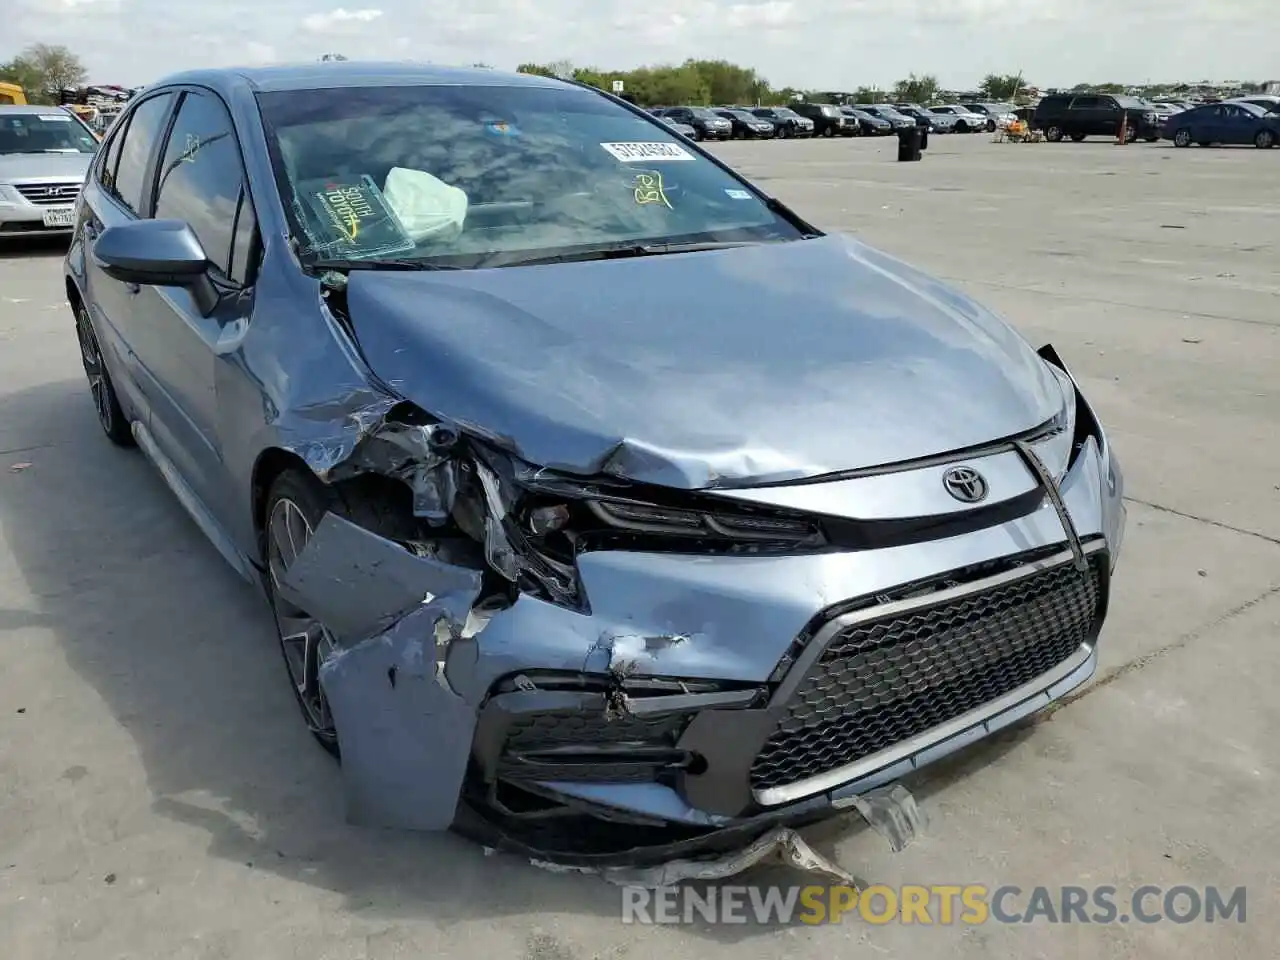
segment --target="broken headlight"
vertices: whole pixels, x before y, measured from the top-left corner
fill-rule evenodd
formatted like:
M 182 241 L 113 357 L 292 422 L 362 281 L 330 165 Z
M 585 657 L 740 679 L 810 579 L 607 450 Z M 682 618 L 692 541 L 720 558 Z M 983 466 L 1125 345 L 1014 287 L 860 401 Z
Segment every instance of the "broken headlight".
M 618 530 L 667 536 L 703 537 L 745 541 L 786 542 L 798 545 L 816 545 L 822 542 L 821 532 L 813 523 L 801 518 L 792 518 L 746 513 L 713 512 L 674 508 L 630 501 L 597 499 L 587 501 L 587 507 L 597 519 Z

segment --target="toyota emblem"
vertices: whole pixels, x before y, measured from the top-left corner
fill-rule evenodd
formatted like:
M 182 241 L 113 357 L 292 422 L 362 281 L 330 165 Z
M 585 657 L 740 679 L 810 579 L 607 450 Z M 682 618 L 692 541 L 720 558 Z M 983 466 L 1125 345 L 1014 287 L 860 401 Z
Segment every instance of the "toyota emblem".
M 945 471 L 942 478 L 943 486 L 954 499 L 963 503 L 972 504 L 978 503 L 985 499 L 988 493 L 988 484 L 984 477 L 975 469 L 965 466 L 957 466 Z

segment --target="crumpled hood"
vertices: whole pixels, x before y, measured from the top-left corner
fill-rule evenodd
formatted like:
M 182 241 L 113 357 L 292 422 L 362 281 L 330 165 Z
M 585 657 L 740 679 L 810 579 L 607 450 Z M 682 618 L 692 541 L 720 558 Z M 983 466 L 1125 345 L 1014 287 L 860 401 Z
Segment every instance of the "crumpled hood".
M 1016 435 L 1050 420 L 1062 406 L 1062 387 L 1029 345 L 990 312 L 929 276 L 846 237 L 830 236 L 812 240 L 643 258 L 448 272 L 351 271 L 347 300 L 355 334 L 372 369 L 402 395 L 432 414 L 503 441 L 523 458 L 544 467 L 585 475 L 602 473 L 686 489 L 778 482 L 909 460 Z
M 94 156 L 90 154 L 39 153 L 35 154 L 0 154 L 0 181 L 46 179 L 64 181 L 68 180 L 83 181 Z

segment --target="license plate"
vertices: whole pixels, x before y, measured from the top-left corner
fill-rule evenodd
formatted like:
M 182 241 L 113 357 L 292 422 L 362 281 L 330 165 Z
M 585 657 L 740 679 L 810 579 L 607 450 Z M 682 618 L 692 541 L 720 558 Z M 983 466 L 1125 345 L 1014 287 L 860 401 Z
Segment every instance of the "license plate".
M 43 212 L 43 224 L 47 227 L 70 227 L 74 226 L 74 206 L 60 209 L 47 210 Z

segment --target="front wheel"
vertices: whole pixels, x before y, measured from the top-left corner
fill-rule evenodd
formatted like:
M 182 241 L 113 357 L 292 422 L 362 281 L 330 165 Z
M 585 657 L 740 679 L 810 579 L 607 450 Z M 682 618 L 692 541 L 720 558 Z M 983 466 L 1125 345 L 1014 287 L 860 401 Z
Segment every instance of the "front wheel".
M 955 132 L 961 133 L 965 133 L 969 132 L 969 128 L 968 124 L 964 121 L 959 121 L 955 126 Z
M 82 363 L 100 424 L 109 439 L 117 445 L 127 447 L 135 445 L 132 429 L 123 412 L 109 375 L 98 339 L 85 306 L 77 302 L 74 307 L 76 330 L 81 352 Z
M 1055 125 L 1047 128 L 1045 132 L 1045 138 L 1050 142 L 1060 142 L 1063 138 L 1064 132 L 1061 127 Z
M 1276 135 L 1273 131 L 1264 129 L 1259 131 L 1254 138 L 1254 146 L 1260 149 L 1269 149 L 1276 145 Z
M 1186 148 L 1190 146 L 1192 142 L 1192 137 L 1189 129 L 1185 128 L 1181 128 L 1175 132 L 1173 140 L 1175 147 L 1182 148 Z
M 995 132 L 997 128 L 997 125 L 994 120 L 988 120 L 986 126 L 987 132 Z

